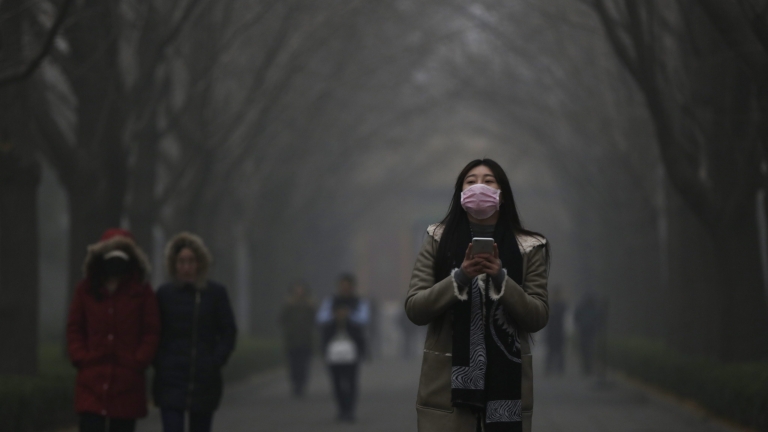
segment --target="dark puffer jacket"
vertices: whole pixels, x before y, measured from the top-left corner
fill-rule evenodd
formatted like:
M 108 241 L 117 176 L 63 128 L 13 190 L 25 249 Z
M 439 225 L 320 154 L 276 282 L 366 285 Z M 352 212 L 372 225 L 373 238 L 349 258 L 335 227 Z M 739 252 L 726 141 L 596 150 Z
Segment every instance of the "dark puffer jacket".
M 213 411 L 218 407 L 223 389 L 221 370 L 235 346 L 236 326 L 229 299 L 225 287 L 209 281 L 203 289 L 193 285 L 165 284 L 158 289 L 157 295 L 161 319 L 161 334 L 160 345 L 155 362 L 155 376 L 153 387 L 155 404 L 162 408 L 201 411 Z

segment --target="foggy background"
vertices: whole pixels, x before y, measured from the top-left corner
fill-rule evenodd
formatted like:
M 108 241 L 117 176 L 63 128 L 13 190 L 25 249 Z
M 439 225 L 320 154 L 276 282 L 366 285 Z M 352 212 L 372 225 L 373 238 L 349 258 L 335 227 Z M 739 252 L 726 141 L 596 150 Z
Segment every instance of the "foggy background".
M 214 255 L 213 279 L 227 284 L 243 337 L 277 338 L 276 313 L 292 280 L 305 279 L 319 298 L 333 291 L 337 274 L 347 270 L 358 276 L 360 292 L 391 312 L 402 307 L 415 257 L 427 227 L 445 216 L 457 173 L 472 159 L 487 157 L 498 161 L 509 175 L 525 227 L 545 234 L 552 248 L 550 281 L 572 304 L 590 289 L 608 300 L 608 339 L 641 338 L 663 342 L 680 353 L 726 362 L 765 361 L 768 357 L 768 237 L 765 195 L 768 179 L 768 1 L 497 0 L 344 0 L 152 0 L 0 0 L 0 320 L 1 372 L 35 374 L 39 344 L 62 344 L 66 311 L 88 246 L 109 226 L 128 227 L 153 261 L 153 285 L 167 280 L 162 250 L 167 239 L 183 229 L 202 235 Z

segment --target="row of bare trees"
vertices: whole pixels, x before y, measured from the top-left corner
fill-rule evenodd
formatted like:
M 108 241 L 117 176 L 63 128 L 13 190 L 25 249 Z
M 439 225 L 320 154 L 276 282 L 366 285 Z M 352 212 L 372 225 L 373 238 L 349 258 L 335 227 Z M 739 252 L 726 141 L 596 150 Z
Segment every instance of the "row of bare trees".
M 4 110 L 0 120 L 3 200 L 0 237 L 3 312 L 2 337 L 8 339 L 2 365 L 2 372 L 32 373 L 36 370 L 37 331 L 36 188 L 39 181 L 39 154 L 53 169 L 67 194 L 69 219 L 68 280 L 60 282 L 71 290 L 77 280 L 86 248 L 108 226 L 128 225 L 143 248 L 153 250 L 153 232 L 159 228 L 166 236 L 183 229 L 195 231 L 209 239 L 218 256 L 222 274 L 229 276 L 234 256 L 233 241 L 242 234 L 245 212 L 238 209 L 241 197 L 258 193 L 258 185 L 246 187 L 247 193 L 236 194 L 243 169 L 261 171 L 256 162 L 270 168 L 266 160 L 254 158 L 254 153 L 270 149 L 268 123 L 298 73 L 302 71 L 320 46 L 341 27 L 347 13 L 356 7 L 356 2 L 335 2 L 321 6 L 309 1 L 236 0 L 220 1 L 194 0 L 135 2 L 2 0 L 0 8 L 3 47 L 0 68 L 0 96 Z
M 594 0 L 582 2 L 421 1 L 403 0 L 388 2 L 283 0 L 44 1 L 0 0 L 0 165 L 0 291 L 2 318 L 2 342 L 14 347 L 0 358 L 0 372 L 34 372 L 36 346 L 37 246 L 35 199 L 42 157 L 66 190 L 69 216 L 68 290 L 75 285 L 86 246 L 108 226 L 127 225 L 144 248 L 152 252 L 162 238 L 185 228 L 204 235 L 217 257 L 216 276 L 232 286 L 236 273 L 249 273 L 251 324 L 255 330 L 272 328 L 274 305 L 282 295 L 280 287 L 296 277 L 329 276 L 340 262 L 353 263 L 349 241 L 359 230 L 392 226 L 393 208 L 415 200 L 408 217 L 439 219 L 419 198 L 435 193 L 434 177 L 450 185 L 460 157 L 495 156 L 534 186 L 521 192 L 535 216 L 531 227 L 551 233 L 556 261 L 552 280 L 579 290 L 595 288 L 612 294 L 612 326 L 620 333 L 663 337 L 689 350 L 737 360 L 764 356 L 766 311 L 756 219 L 757 193 L 765 188 L 765 142 L 764 5 L 760 2 Z M 526 173 L 530 164 L 547 168 Z
M 617 57 L 633 79 L 643 96 L 654 126 L 656 138 L 668 180 L 703 226 L 702 235 L 710 239 L 713 249 L 714 278 L 701 284 L 684 284 L 674 288 L 686 292 L 677 306 L 683 310 L 705 303 L 711 306 L 709 320 L 718 324 L 709 341 L 711 349 L 725 359 L 762 358 L 768 353 L 768 317 L 761 263 L 757 210 L 759 194 L 767 187 L 768 137 L 768 2 L 762 1 L 624 1 L 602 0 L 591 3 Z M 673 322 L 679 326 L 690 326 L 698 323 Z

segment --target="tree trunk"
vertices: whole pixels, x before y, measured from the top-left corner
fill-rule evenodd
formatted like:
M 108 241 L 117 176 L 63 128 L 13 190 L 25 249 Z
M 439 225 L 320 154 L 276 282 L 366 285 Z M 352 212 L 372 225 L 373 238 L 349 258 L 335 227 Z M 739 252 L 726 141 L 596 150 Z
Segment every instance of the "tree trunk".
M 74 292 L 74 288 L 78 282 L 83 277 L 82 268 L 88 245 L 97 242 L 104 231 L 109 228 L 120 226 L 121 212 L 121 206 L 116 206 L 114 200 L 107 199 L 99 189 L 85 185 L 81 181 L 81 187 L 68 188 L 70 221 L 69 238 L 69 278 L 70 294 Z M 114 193 L 122 196 L 124 191 L 106 189 L 103 193 Z
M 0 374 L 18 374 L 33 375 L 37 373 L 38 323 L 38 243 L 37 220 L 37 193 L 40 180 L 41 169 L 38 161 L 32 157 L 23 159 L 15 149 L 0 149 L 0 345 L 2 349 L 0 356 Z
M 721 358 L 723 340 L 727 333 L 722 324 L 722 294 L 718 266 L 722 266 L 711 231 L 690 208 L 678 191 L 669 185 L 667 190 L 668 234 L 667 246 L 668 254 L 668 283 L 658 304 L 664 309 L 665 325 L 664 340 L 687 355 Z
M 151 254 L 153 249 L 153 228 L 157 220 L 158 211 L 155 196 L 158 149 L 158 144 L 154 131 L 146 131 L 138 137 L 136 160 L 132 173 L 133 178 L 130 202 L 128 210 L 131 230 L 138 245 Z
M 38 266 L 37 195 L 41 174 L 41 167 L 34 153 L 30 149 L 31 136 L 29 126 L 29 82 L 23 81 L 0 88 L 0 105 L 6 108 L 0 118 L 0 348 L 0 374 L 37 374 L 38 322 Z M 28 15 L 23 9 L 21 0 L 7 0 L 0 3 L 0 16 L 14 15 L 13 19 L 5 19 L 0 28 L 0 65 L 19 65 L 25 63 L 23 44 L 23 28 Z
M 766 297 L 763 288 L 758 229 L 755 216 L 756 210 L 754 199 L 749 199 L 740 205 L 734 207 L 734 211 L 715 234 L 718 259 L 721 271 L 720 286 L 722 297 L 722 318 L 724 333 L 721 356 L 725 360 L 736 360 L 740 361 L 761 360 L 768 358 L 768 309 L 766 305 Z

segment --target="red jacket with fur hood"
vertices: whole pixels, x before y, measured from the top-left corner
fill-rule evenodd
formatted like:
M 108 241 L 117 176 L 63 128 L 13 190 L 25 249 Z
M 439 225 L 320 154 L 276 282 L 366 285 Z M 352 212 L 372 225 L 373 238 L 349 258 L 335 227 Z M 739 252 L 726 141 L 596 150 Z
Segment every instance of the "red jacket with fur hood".
M 146 257 L 133 241 L 128 232 L 120 230 L 110 230 L 102 237 L 101 241 L 89 247 L 84 267 L 85 278 L 78 284 L 69 313 L 67 325 L 67 342 L 70 359 L 78 371 L 75 392 L 75 410 L 80 413 L 92 413 L 114 418 L 129 419 L 143 417 L 147 414 L 147 405 L 144 370 L 152 363 L 158 346 L 160 329 L 158 306 L 153 290 L 146 280 L 149 270 Z M 103 286 L 98 286 L 97 275 L 106 254 L 118 249 L 130 257 L 131 269 L 115 291 L 110 294 Z

